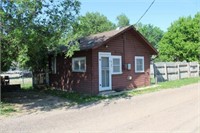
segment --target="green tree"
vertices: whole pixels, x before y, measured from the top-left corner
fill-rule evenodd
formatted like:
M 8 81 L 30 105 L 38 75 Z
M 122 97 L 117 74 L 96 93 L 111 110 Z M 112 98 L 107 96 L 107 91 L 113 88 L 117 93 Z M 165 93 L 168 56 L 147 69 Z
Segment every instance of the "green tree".
M 129 18 L 124 14 L 120 14 L 122 15 L 117 16 L 117 18 L 116 18 L 118 22 L 117 23 L 118 28 L 119 27 L 123 27 L 131 25 L 130 24 Z
M 172 23 L 168 30 L 164 35 L 159 44 L 159 48 L 158 46 L 159 52 L 159 59 L 162 61 L 200 61 L 200 36 L 199 32 L 200 26 L 200 13 L 198 13 L 192 18 L 191 16 L 187 17 L 182 17 L 180 18 L 176 21 Z
M 151 24 L 146 24 L 138 23 L 136 26 L 136 27 L 139 31 L 152 45 L 153 46 L 157 49 L 159 41 L 160 41 L 164 34 L 164 32 L 158 27 L 154 26 Z
M 0 8 L 1 24 L 1 70 L 3 71 L 7 70 L 10 66 L 12 62 L 17 60 L 24 66 L 30 67 L 34 70 L 40 70 L 44 68 L 46 64 L 48 51 L 56 48 L 59 43 L 60 38 L 63 38 L 71 29 L 72 24 L 76 19 L 77 14 L 79 13 L 80 3 L 76 0 L 63 0 L 59 1 L 53 0 L 42 0 L 44 1 L 38 0 L 2 0 Z
M 98 33 L 111 30 L 114 29 L 115 29 L 115 25 L 110 21 L 108 20 L 106 16 L 103 15 L 98 12 L 87 12 L 84 16 L 80 16 L 77 21 L 78 22 L 74 23 L 73 28 L 73 34 L 79 34 L 79 36 L 87 36 L 89 35 Z

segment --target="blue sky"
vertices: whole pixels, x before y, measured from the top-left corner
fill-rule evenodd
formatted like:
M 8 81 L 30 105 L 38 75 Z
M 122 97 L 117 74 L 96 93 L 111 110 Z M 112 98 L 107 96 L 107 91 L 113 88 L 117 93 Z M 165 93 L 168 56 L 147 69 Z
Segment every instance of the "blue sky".
M 194 16 L 199 10 L 200 12 L 200 0 L 155 0 L 155 1 L 151 8 L 141 20 L 140 22 L 144 24 L 152 24 L 159 27 L 163 30 L 166 31 L 173 21 L 177 20 L 179 17 L 184 16 L 190 16 L 188 15 Z M 104 15 L 111 21 L 115 23 L 116 23 L 116 16 L 121 15 L 119 14 L 124 13 L 130 20 L 130 24 L 135 24 L 137 21 L 139 19 L 149 6 L 153 0 L 80 0 L 82 4 L 81 3 L 81 7 L 80 14 L 83 15 L 87 12 L 99 12 Z

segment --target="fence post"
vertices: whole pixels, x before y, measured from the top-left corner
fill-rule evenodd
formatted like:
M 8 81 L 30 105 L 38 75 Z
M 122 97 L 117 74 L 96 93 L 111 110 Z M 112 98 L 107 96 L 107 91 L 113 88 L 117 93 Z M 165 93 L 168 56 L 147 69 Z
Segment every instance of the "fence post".
M 199 65 L 199 77 L 200 75 L 200 63 Z
M 153 62 L 152 66 L 153 64 L 153 70 L 154 74 L 155 84 L 159 83 L 158 82 L 157 75 L 157 68 L 155 64 Z
M 200 66 L 198 62 L 197 63 L 197 77 L 199 77 L 200 75 Z
M 175 63 L 177 64 L 177 75 L 179 81 L 180 78 L 180 73 L 179 62 Z
M 47 64 L 45 71 L 45 84 L 48 85 L 49 85 L 49 71 L 48 66 Z
M 164 65 L 164 69 L 167 82 L 168 80 L 168 76 L 167 67 L 167 63 L 165 61 Z
M 191 63 L 187 62 L 188 72 L 188 79 L 190 76 L 190 64 Z

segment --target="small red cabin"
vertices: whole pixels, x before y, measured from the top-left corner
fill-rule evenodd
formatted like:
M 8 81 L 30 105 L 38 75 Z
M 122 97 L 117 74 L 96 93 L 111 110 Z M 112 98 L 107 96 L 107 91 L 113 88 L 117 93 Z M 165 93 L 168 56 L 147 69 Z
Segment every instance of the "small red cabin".
M 102 91 L 113 90 L 133 89 L 133 88 L 150 85 L 150 60 L 152 55 L 156 55 L 158 53 L 143 36 L 132 26 L 128 26 L 120 29 L 101 33 L 89 36 L 79 40 L 80 44 L 80 51 L 75 52 L 72 58 L 65 58 L 65 54 L 59 54 L 55 57 L 51 56 L 49 65 L 52 71 L 49 75 L 49 85 L 58 89 L 70 91 L 73 91 L 95 95 Z M 66 48 L 62 47 L 63 51 Z

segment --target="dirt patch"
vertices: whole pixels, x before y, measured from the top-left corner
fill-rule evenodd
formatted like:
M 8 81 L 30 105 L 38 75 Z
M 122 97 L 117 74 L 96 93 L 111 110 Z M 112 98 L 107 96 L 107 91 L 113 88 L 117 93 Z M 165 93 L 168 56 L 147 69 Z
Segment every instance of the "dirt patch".
M 31 90 L 32 91 L 23 91 L 11 92 L 7 92 L 2 94 L 2 101 L 6 103 L 8 103 L 14 106 L 14 107 L 17 111 L 17 114 L 21 114 L 19 115 L 26 114 L 35 113 L 47 111 L 52 111 L 50 110 L 61 108 L 68 108 L 71 104 L 68 100 L 60 98 L 61 97 L 51 96 L 39 91 L 35 91 Z

